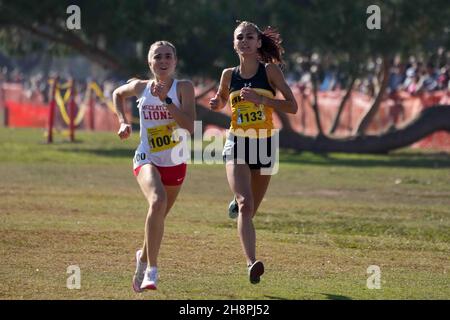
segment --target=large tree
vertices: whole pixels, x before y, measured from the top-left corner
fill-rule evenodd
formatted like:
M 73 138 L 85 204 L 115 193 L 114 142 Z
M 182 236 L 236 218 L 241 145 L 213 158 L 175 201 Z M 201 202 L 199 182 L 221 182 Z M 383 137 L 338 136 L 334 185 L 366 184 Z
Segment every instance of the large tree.
M 283 36 L 286 53 L 286 70 L 293 70 L 296 66 L 295 54 L 307 55 L 313 53 L 330 57 L 338 63 L 340 69 L 348 74 L 347 92 L 335 118 L 334 129 L 339 125 L 340 115 L 351 93 L 355 80 L 366 75 L 365 65 L 368 59 L 382 59 L 383 63 L 379 77 L 381 85 L 375 95 L 373 105 L 362 118 L 354 136 L 343 141 L 327 136 L 322 129 L 317 137 L 305 137 L 290 130 L 289 121 L 280 114 L 283 125 L 282 134 L 289 137 L 287 144 L 294 149 L 331 150 L 375 152 L 385 151 L 410 144 L 421 137 L 410 130 L 400 129 L 378 137 L 377 147 L 373 149 L 366 147 L 370 140 L 365 135 L 366 129 L 377 112 L 386 87 L 391 62 L 395 54 L 420 54 L 426 56 L 438 46 L 450 47 L 449 33 L 450 9 L 446 0 L 436 0 L 429 3 L 421 0 L 350 1 L 300 0 L 281 1 L 265 0 L 246 2 L 236 0 L 218 1 L 199 0 L 183 1 L 166 0 L 104 1 L 73 0 L 69 1 L 44 0 L 36 1 L 14 0 L 8 1 L 0 0 L 0 50 L 14 55 L 41 51 L 45 55 L 76 53 L 83 55 L 107 69 L 125 78 L 132 75 L 145 76 L 147 72 L 146 55 L 149 43 L 161 39 L 167 39 L 174 42 L 178 48 L 180 74 L 219 79 L 221 68 L 239 63 L 232 47 L 232 34 L 237 20 L 250 20 L 263 27 L 269 25 L 276 26 Z M 411 125 L 419 125 L 427 118 L 426 130 L 418 130 L 428 134 L 437 130 L 449 130 L 438 119 L 436 112 L 442 112 L 442 117 L 448 116 L 447 109 L 443 107 L 421 115 Z M 81 8 L 81 30 L 70 30 L 66 27 L 67 7 L 74 4 Z M 369 15 L 366 11 L 369 6 L 375 4 L 381 8 L 381 30 L 369 30 L 366 25 Z M 220 123 L 224 118 L 218 114 L 211 114 L 199 104 L 199 114 L 205 122 Z M 319 100 L 313 99 L 317 126 L 321 128 Z M 313 81 L 319 81 L 324 61 L 320 61 L 313 76 Z M 397 143 L 389 143 L 395 135 Z M 353 147 L 344 148 L 343 144 Z
M 351 94 L 356 78 L 367 76 L 366 64 L 369 59 L 382 61 L 379 74 L 379 85 L 371 106 L 361 119 L 353 136 L 342 139 L 335 138 L 325 135 L 321 124 L 319 103 L 317 96 L 318 66 L 311 63 L 312 69 L 313 91 L 312 105 L 319 134 L 312 138 L 293 131 L 284 114 L 278 114 L 283 125 L 281 132 L 281 146 L 299 150 L 309 150 L 317 152 L 337 151 L 346 152 L 365 152 L 374 153 L 385 152 L 409 145 L 434 132 L 441 130 L 450 131 L 450 106 L 437 106 L 425 110 L 401 128 L 391 128 L 377 135 L 367 136 L 366 130 L 378 111 L 387 89 L 391 64 L 395 55 L 400 54 L 404 56 L 415 55 L 430 58 L 432 52 L 436 52 L 438 47 L 449 47 L 450 17 L 450 8 L 445 0 L 428 3 L 418 0 L 391 0 L 378 3 L 381 21 L 381 29 L 368 30 L 366 22 L 372 12 L 367 12 L 367 8 L 375 3 L 371 1 L 352 2 L 316 0 L 290 4 L 290 13 L 285 16 L 297 15 L 297 19 L 285 19 L 285 24 L 297 32 L 298 50 L 317 53 L 321 56 L 331 55 L 349 75 L 347 91 L 340 104 L 331 130 L 332 134 L 339 124 L 340 115 Z M 222 121 L 227 122 L 222 116 Z
M 236 0 L 222 1 L 195 0 L 189 1 L 157 0 L 138 0 L 128 1 L 116 0 L 100 1 L 78 0 L 67 1 L 49 0 L 32 1 L 22 0 L 0 0 L 0 49 L 5 52 L 24 55 L 41 51 L 50 54 L 64 54 L 73 53 L 83 55 L 100 65 L 127 78 L 130 74 L 145 75 L 147 71 L 146 56 L 150 44 L 157 40 L 170 40 L 176 45 L 179 55 L 179 69 L 181 73 L 193 76 L 202 76 L 217 77 L 220 73 L 220 69 L 237 61 L 232 49 L 233 31 L 237 20 L 252 19 L 262 23 L 266 13 L 274 9 L 275 1 L 260 1 L 244 3 Z M 81 10 L 81 30 L 71 30 L 66 27 L 66 21 L 71 15 L 65 12 L 70 5 L 78 5 Z M 277 4 L 277 8 L 283 8 L 283 4 Z

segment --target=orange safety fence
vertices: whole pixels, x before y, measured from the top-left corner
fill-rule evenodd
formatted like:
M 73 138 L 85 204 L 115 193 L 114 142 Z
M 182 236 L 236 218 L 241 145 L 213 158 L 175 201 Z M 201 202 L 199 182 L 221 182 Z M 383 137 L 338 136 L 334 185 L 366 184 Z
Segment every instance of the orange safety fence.
M 48 105 L 37 104 L 23 103 L 7 100 L 6 105 L 8 109 L 8 114 L 7 125 L 11 127 L 33 127 L 44 128 L 48 121 Z
M 437 104 L 450 104 L 450 93 L 446 91 L 435 91 L 431 92 L 424 92 L 418 95 L 412 95 L 403 91 L 385 98 L 366 133 L 374 134 L 387 129 L 393 125 L 397 126 L 407 123 L 422 110 Z M 2 83 L 0 90 L 0 110 L 3 106 L 8 109 L 8 125 L 12 127 L 40 127 L 45 128 L 48 120 L 48 106 L 41 102 L 37 103 L 24 97 L 22 85 Z M 339 126 L 335 132 L 335 136 L 350 136 L 356 128 L 364 113 L 370 108 L 374 98 L 359 92 L 353 92 L 347 102 L 342 112 Z M 299 107 L 299 111 L 294 115 L 288 114 L 291 126 L 297 132 L 309 135 L 314 135 L 318 132 L 312 107 L 312 94 L 295 85 L 291 87 Z M 342 90 L 318 92 L 318 101 L 322 128 L 326 134 L 330 129 L 342 98 L 346 92 Z M 118 123 L 116 115 L 111 111 L 110 101 L 97 99 L 94 105 L 94 130 L 103 130 L 114 131 L 118 129 Z M 437 132 L 413 144 L 412 148 L 423 148 L 450 151 L 450 132 Z M 89 128 L 90 115 L 87 111 L 77 128 L 85 129 Z M 215 94 L 214 89 L 197 101 L 200 105 L 208 106 L 209 99 Z M 64 126 L 60 112 L 56 113 L 56 127 Z M 127 104 L 126 112 L 131 120 L 131 104 Z M 274 120 L 277 127 L 282 125 L 275 115 Z M 80 97 L 77 103 L 77 114 L 82 102 Z M 230 108 L 224 108 L 223 113 L 230 115 Z M 200 92 L 201 88 L 196 88 L 196 92 Z M 33 100 L 42 100 L 34 98 Z
M 375 134 L 385 130 L 394 125 L 400 126 L 410 121 L 424 109 L 437 104 L 450 104 L 450 91 L 434 91 L 432 92 L 425 92 L 418 95 L 412 95 L 406 92 L 400 92 L 385 98 L 381 104 L 377 113 L 367 129 L 367 134 Z M 333 135 L 341 137 L 350 136 L 356 129 L 363 116 L 372 105 L 374 98 L 359 92 L 352 92 L 341 114 L 339 125 Z M 303 91 L 297 86 L 290 86 L 298 104 L 299 110 L 295 115 L 287 114 L 291 127 L 297 132 L 308 135 L 316 135 L 318 131 L 312 106 L 312 92 Z M 318 101 L 321 124 L 324 133 L 328 133 L 332 125 L 342 99 L 345 94 L 345 90 L 318 92 Z M 441 131 L 430 135 L 414 144 L 410 147 L 450 151 L 450 133 Z M 198 100 L 200 104 L 207 106 L 210 98 L 214 96 L 215 92 L 212 92 Z M 274 121 L 276 126 L 281 128 L 281 123 L 275 114 Z M 222 112 L 230 116 L 230 109 L 226 108 Z
M 21 84 L 9 83 L 4 83 L 0 85 L 0 113 L 6 108 L 7 114 L 6 122 L 9 127 L 25 127 L 46 128 L 48 123 L 49 111 L 49 104 L 45 104 L 43 96 L 35 93 L 29 98 L 24 93 L 24 89 Z M 96 130 L 103 131 L 114 131 L 118 129 L 118 122 L 117 117 L 111 110 L 111 102 L 97 95 L 97 99 L 93 106 L 94 111 L 92 114 L 83 110 L 86 105 L 85 97 L 76 96 L 75 113 L 77 116 L 75 123 L 78 129 L 89 129 L 91 123 Z M 55 114 L 55 127 L 58 129 L 66 128 L 68 124 L 67 105 L 70 91 L 66 89 L 65 94 L 57 93 L 58 108 Z M 127 115 L 131 120 L 131 107 L 127 102 L 125 109 Z M 94 90 L 98 91 L 98 88 L 93 86 Z M 90 122 L 93 115 L 93 123 Z

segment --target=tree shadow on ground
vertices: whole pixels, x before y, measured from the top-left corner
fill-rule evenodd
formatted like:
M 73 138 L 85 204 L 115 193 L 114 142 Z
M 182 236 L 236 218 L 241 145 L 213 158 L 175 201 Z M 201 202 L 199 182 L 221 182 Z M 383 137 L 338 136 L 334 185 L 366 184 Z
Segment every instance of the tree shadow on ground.
M 359 154 L 361 155 L 349 154 L 336 154 L 332 153 L 328 154 L 316 154 L 308 152 L 303 153 L 299 152 L 286 151 L 280 150 L 280 163 L 290 163 L 325 166 L 364 167 L 395 167 L 418 168 L 450 168 L 450 154 L 446 153 L 395 153 L 387 155 Z M 129 158 L 134 156 L 135 148 L 127 147 L 104 148 L 88 149 L 74 147 L 76 148 L 64 149 L 61 151 L 91 154 L 104 157 L 121 158 Z M 193 153 L 191 157 L 193 160 Z
M 325 295 L 328 300 L 352 300 L 352 298 L 346 296 L 340 295 L 330 294 L 326 293 L 322 293 L 320 294 Z
M 79 153 L 83 153 L 102 157 L 123 158 L 129 159 L 133 157 L 135 152 L 136 148 L 131 147 L 127 148 L 116 147 L 114 148 L 105 148 L 99 149 L 101 148 L 93 149 L 74 148 L 66 149 L 61 149 L 61 151 L 66 152 Z M 223 158 L 219 155 L 213 154 L 210 156 L 217 158 L 221 160 Z M 195 159 L 194 150 L 191 150 L 191 159 Z
M 278 300 L 292 300 L 290 299 L 281 297 L 268 295 L 265 295 L 263 296 L 269 299 Z
M 72 148 L 70 149 L 61 150 L 61 151 L 75 153 L 82 153 L 94 155 L 103 157 L 120 158 L 132 158 L 134 155 L 135 149 L 133 148 L 120 148 L 90 149 L 86 149 Z
M 280 150 L 280 163 L 292 163 L 316 165 L 331 166 L 366 167 L 395 167 L 418 168 L 450 168 L 450 154 L 441 152 L 442 153 L 395 153 L 387 155 L 359 154 L 360 155 L 350 154 L 320 154 L 293 152 L 284 153 Z
M 352 298 L 346 296 L 333 294 L 324 293 L 320 293 L 321 295 L 325 295 L 328 300 L 352 300 Z M 281 297 L 268 295 L 264 295 L 264 297 L 269 299 L 276 300 L 293 300 L 291 299 Z

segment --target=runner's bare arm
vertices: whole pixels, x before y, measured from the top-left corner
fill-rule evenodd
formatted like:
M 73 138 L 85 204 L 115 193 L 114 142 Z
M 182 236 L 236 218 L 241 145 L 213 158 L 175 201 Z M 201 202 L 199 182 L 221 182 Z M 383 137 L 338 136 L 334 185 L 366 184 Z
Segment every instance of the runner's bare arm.
M 219 88 L 216 94 L 210 101 L 210 106 L 212 110 L 217 111 L 225 107 L 228 100 L 229 92 L 229 87 L 231 80 L 232 72 L 232 68 L 228 68 L 223 70 L 220 81 Z
M 120 125 L 119 129 L 117 133 L 119 137 L 123 140 L 128 138 L 131 134 L 131 124 L 127 118 L 124 109 L 124 102 L 125 98 L 133 96 L 139 96 L 145 88 L 147 81 L 138 80 L 134 80 L 121 86 L 114 90 L 113 95 L 113 102 L 119 121 Z
M 119 87 L 114 90 L 113 95 L 113 102 L 120 124 L 125 123 L 129 124 L 128 120 L 126 117 L 124 110 L 124 100 L 129 97 L 135 96 L 139 96 L 143 91 L 147 83 L 147 81 L 137 79 L 130 82 Z
M 298 109 L 297 103 L 293 94 L 284 77 L 283 73 L 277 65 L 269 63 L 266 68 L 269 82 L 273 87 L 277 89 L 283 94 L 284 100 L 278 99 L 273 99 L 263 96 L 261 98 L 261 104 L 267 105 L 284 112 L 289 113 L 295 114 Z
M 194 131 L 194 123 L 196 115 L 195 108 L 195 98 L 194 87 L 191 81 L 186 80 L 178 81 L 179 90 L 181 97 L 180 101 L 181 105 L 179 109 L 173 104 L 167 105 L 167 108 L 177 123 L 180 127 L 186 129 L 191 135 Z

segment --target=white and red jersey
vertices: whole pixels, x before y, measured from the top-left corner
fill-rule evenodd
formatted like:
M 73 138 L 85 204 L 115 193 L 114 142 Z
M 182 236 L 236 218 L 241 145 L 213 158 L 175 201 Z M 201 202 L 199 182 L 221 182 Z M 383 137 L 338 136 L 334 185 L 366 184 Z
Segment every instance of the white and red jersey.
M 159 97 L 151 95 L 151 82 L 150 80 L 141 95 L 137 100 L 138 104 L 140 123 L 140 143 L 135 153 L 133 160 L 133 169 L 147 163 L 151 163 L 161 167 L 166 167 L 175 166 L 184 163 L 188 160 L 186 136 L 181 135 L 175 130 L 180 128 Z M 180 103 L 177 93 L 177 86 L 178 80 L 174 79 L 167 96 L 171 98 L 173 104 L 180 109 Z

